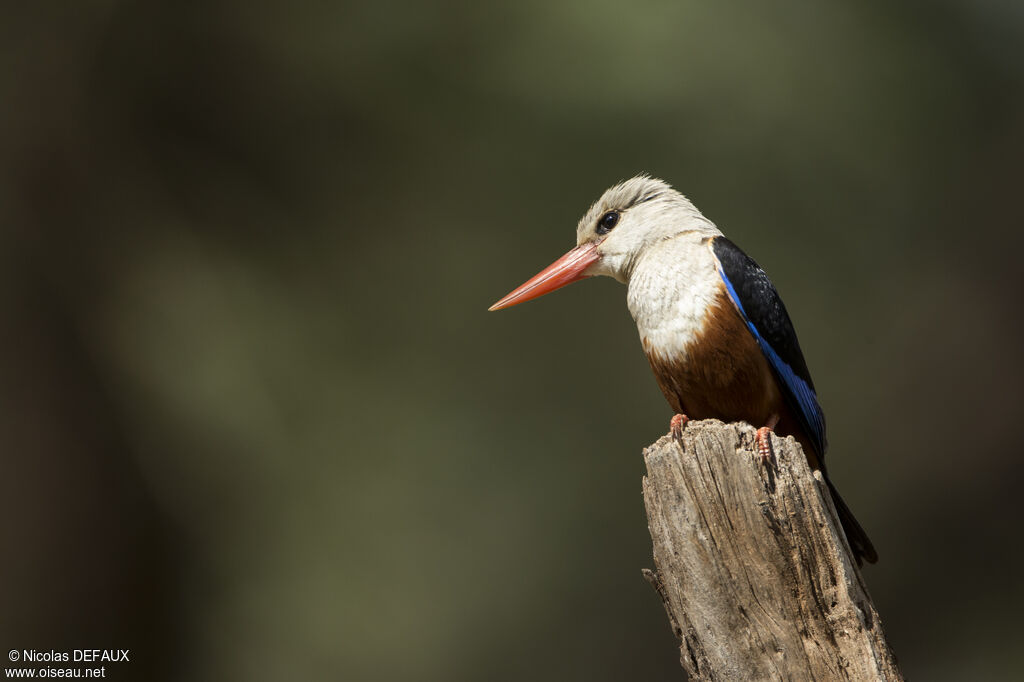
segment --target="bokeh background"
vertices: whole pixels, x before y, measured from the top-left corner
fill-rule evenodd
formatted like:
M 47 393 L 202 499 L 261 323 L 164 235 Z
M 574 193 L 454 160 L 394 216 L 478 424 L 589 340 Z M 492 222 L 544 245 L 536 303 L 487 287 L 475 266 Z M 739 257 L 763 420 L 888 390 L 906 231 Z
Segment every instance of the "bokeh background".
M 0 648 L 131 648 L 133 661 L 109 674 L 124 680 L 680 680 L 677 650 L 659 602 L 639 572 L 653 563 L 640 493 L 641 449 L 666 431 L 670 413 L 648 371 L 619 283 L 596 279 L 497 315 L 486 306 L 573 245 L 576 220 L 607 185 L 644 170 L 670 180 L 771 273 L 794 317 L 829 420 L 833 478 L 874 539 L 882 560 L 865 574 L 905 673 L 917 680 L 1013 679 L 1022 667 L 1021 386 L 1024 106 L 1024 5 L 1009 0 L 839 3 L 571 2 L 154 2 L 5 3 L 0 26 Z

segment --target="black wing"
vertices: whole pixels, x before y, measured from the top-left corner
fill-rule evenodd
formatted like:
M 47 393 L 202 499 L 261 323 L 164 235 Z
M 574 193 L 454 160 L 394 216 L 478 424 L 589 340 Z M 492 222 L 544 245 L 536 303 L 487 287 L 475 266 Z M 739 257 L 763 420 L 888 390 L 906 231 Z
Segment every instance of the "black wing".
M 786 400 L 815 446 L 820 459 L 827 448 L 824 414 L 818 402 L 811 377 L 802 354 L 794 328 L 784 305 L 776 289 L 762 268 L 727 238 L 719 236 L 712 240 L 711 248 L 718 261 L 718 270 L 734 303 L 737 307 L 774 371 Z

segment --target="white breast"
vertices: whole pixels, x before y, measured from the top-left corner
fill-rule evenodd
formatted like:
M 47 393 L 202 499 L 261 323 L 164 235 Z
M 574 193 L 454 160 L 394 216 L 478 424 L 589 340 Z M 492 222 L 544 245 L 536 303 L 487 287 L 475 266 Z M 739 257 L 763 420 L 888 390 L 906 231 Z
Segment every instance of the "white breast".
M 721 279 L 717 272 L 716 263 L 708 245 L 694 235 L 683 234 L 676 238 L 662 242 L 649 249 L 637 263 L 628 282 L 627 303 L 646 348 L 665 358 L 685 359 L 687 346 L 699 335 L 704 325 L 705 318 L 721 289 Z

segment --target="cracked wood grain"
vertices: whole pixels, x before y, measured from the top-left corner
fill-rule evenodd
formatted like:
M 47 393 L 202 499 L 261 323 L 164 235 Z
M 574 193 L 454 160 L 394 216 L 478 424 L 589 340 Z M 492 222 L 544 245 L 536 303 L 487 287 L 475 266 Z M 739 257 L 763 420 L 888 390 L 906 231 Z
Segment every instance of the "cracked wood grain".
M 823 479 L 809 467 L 799 445 L 791 438 L 771 437 L 776 459 L 771 467 L 762 464 L 756 452 L 753 427 L 710 420 L 687 423 L 680 443 L 667 435 L 643 452 L 648 473 L 642 482 L 656 569 L 643 574 L 660 595 L 680 644 L 680 661 L 692 680 L 903 680 L 894 655 L 885 638 L 881 621 L 851 554 Z

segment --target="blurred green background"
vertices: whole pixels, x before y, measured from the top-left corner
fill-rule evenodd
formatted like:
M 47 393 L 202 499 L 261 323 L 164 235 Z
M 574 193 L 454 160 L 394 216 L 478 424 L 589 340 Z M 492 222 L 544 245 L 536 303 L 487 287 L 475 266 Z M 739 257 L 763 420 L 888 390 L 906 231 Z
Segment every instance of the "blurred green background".
M 486 313 L 487 306 L 573 245 L 576 220 L 609 184 L 645 170 L 672 182 L 770 272 L 789 306 L 829 419 L 832 476 L 880 550 L 866 577 L 905 672 L 916 680 L 1012 679 L 1022 668 L 1021 385 L 1024 105 L 1024 4 L 1005 0 L 839 3 L 569 2 L 147 2 L 5 3 L 0 20 L 0 540 L 0 646 L 7 648 L 132 648 L 133 660 L 110 677 L 157 680 L 680 680 L 675 644 L 660 604 L 639 570 L 653 564 L 640 491 L 643 448 L 666 431 L 670 414 L 646 365 L 619 283 L 594 279 L 509 312 Z

